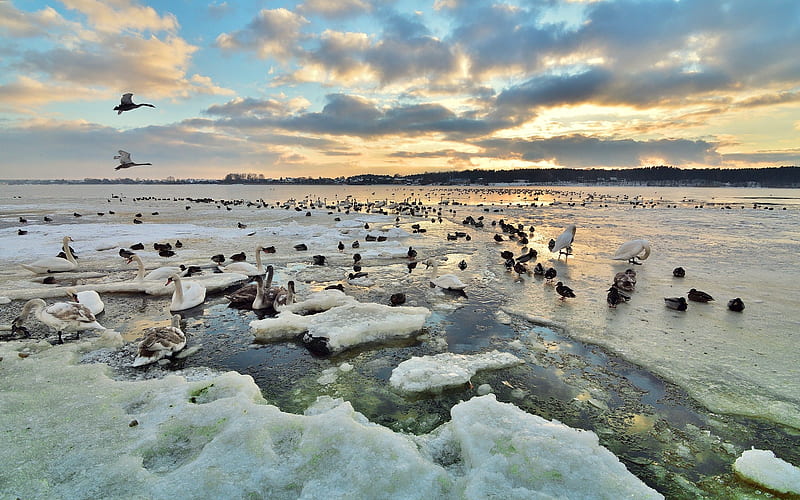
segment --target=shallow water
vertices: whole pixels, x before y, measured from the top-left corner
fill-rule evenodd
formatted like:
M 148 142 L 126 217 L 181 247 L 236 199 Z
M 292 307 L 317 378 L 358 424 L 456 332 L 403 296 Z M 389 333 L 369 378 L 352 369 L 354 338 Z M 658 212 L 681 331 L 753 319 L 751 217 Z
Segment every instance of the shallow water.
M 301 412 L 320 394 L 344 397 L 371 420 L 399 431 L 426 433 L 449 418 L 449 408 L 476 393 L 467 386 L 436 395 L 402 396 L 388 388 L 390 370 L 409 357 L 441 352 L 472 353 L 496 349 L 511 352 L 527 361 L 520 367 L 476 374 L 472 386 L 489 383 L 501 401 L 509 401 L 530 412 L 594 431 L 639 477 L 669 497 L 755 491 L 733 479 L 729 463 L 753 444 L 796 464 L 800 462 L 796 441 L 800 418 L 795 347 L 798 318 L 793 298 L 800 273 L 796 260 L 798 193 L 790 190 L 647 188 L 506 188 L 254 186 L 78 186 L 65 197 L 63 186 L 0 186 L 0 237 L 11 244 L 0 249 L 0 258 L 21 264 L 52 249 L 66 230 L 72 235 L 83 266 L 111 274 L 106 281 L 132 275 L 115 254 L 119 246 L 181 238 L 186 247 L 174 260 L 207 266 L 210 254 L 250 249 L 257 241 L 278 246 L 274 259 L 280 281 L 295 278 L 301 295 L 342 280 L 351 263 L 352 248 L 339 255 L 334 244 L 361 238 L 364 267 L 377 282 L 372 288 L 348 286 L 347 292 L 362 300 L 386 303 L 393 291 L 405 291 L 409 305 L 426 305 L 434 311 L 420 337 L 388 344 L 362 346 L 330 358 L 317 358 L 293 341 L 255 345 L 247 325 L 255 313 L 230 309 L 221 295 L 210 296 L 205 305 L 183 313 L 191 339 L 204 349 L 181 363 L 236 370 L 253 376 L 267 399 L 286 411 Z M 410 200 L 430 207 L 426 216 L 401 216 L 400 227 L 411 233 L 411 224 L 420 223 L 428 232 L 368 247 L 361 231 L 331 231 L 333 214 L 323 208 L 292 210 L 234 205 L 230 211 L 212 204 L 172 199 L 176 197 L 278 201 L 306 198 L 330 203 L 349 194 L 358 200 Z M 518 242 L 495 243 L 491 236 L 500 231 L 489 223 L 500 219 L 535 227 L 531 242 L 544 266 L 553 266 L 579 297 L 566 302 L 558 300 L 551 286 L 534 277 L 516 278 L 504 270 L 499 252 L 506 248 L 522 254 Z M 630 302 L 612 310 L 605 305 L 605 291 L 613 274 L 631 265 L 609 259 L 620 243 L 637 238 L 649 239 L 654 254 L 637 269 L 638 282 Z M 134 338 L 136 330 L 162 322 L 168 298 L 119 297 L 112 300 L 101 322 Z M 422 265 L 409 274 L 405 260 L 394 255 L 411 244 L 424 256 L 440 259 L 438 273 L 457 273 L 468 285 L 466 299 L 428 288 L 428 270 Z M 684 295 L 690 287 L 701 288 L 718 298 L 710 304 L 691 304 L 684 314 L 663 307 L 663 296 Z M 545 247 L 569 222 L 578 225 L 572 258 L 558 260 Z M 31 274 L 8 267 L 0 272 L 0 292 L 30 286 Z M 395 214 L 335 213 L 339 216 L 370 223 L 375 228 L 393 227 Z M 347 361 L 355 368 L 325 385 L 318 381 L 324 370 Z M 726 301 L 740 295 L 748 306 L 742 314 L 727 311 Z M 328 255 L 329 265 L 319 269 L 309 263 L 313 252 Z M 481 230 L 461 224 L 466 215 L 486 218 Z M 472 240 L 447 241 L 445 235 L 466 230 Z M 290 248 L 299 241 L 310 242 L 311 251 L 301 254 Z M 670 271 L 679 264 L 688 270 L 685 279 L 675 279 Z M 17 300 L 7 307 L 4 319 L 22 306 Z M 147 263 L 167 264 L 150 250 Z M 145 225 L 130 224 L 135 213 L 142 213 Z M 455 265 L 463 258 L 469 266 L 462 273 Z M 39 222 L 46 213 L 55 219 L 51 224 Z M 134 200 L 145 193 L 158 199 Z M 16 236 L 22 226 L 29 234 Z

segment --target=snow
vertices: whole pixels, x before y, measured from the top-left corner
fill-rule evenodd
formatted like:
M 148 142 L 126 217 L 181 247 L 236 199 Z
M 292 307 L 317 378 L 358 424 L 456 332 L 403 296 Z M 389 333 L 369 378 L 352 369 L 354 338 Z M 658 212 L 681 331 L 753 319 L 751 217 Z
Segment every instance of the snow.
M 478 371 L 504 368 L 525 362 L 511 353 L 503 353 L 495 350 L 487 353 L 469 355 L 446 352 L 430 356 L 414 357 L 400 363 L 392 372 L 390 383 L 393 387 L 406 392 L 440 392 L 446 388 L 460 386 L 467 383 Z
M 0 389 L 5 411 L 0 412 L 0 427 L 4 428 L 0 457 L 4 465 L 0 496 L 27 498 L 141 497 L 146 498 L 239 498 L 255 496 L 277 499 L 318 498 L 465 499 L 553 497 L 562 498 L 662 498 L 627 471 L 615 456 L 599 445 L 596 435 L 528 414 L 510 404 L 498 403 L 493 395 L 475 398 L 452 407 L 452 420 L 428 435 L 414 436 L 397 433 L 369 421 L 344 401 L 323 396 L 302 415 L 285 413 L 266 402 L 250 376 L 229 372 L 193 381 L 177 375 L 137 382 L 111 380 L 106 365 L 77 363 L 80 350 L 88 347 L 87 342 L 55 346 L 9 342 L 0 344 L 0 374 L 5 382 Z M 25 345 L 30 355 L 24 359 L 16 355 Z M 73 381 L 58 385 L 54 380 Z M 440 464 L 445 456 L 449 465 Z
M 774 452 L 767 450 L 752 449 L 744 451 L 740 457 L 733 463 L 733 468 L 736 473 L 747 481 L 761 486 L 772 491 L 785 494 L 800 495 L 800 468 L 793 465 L 775 456 Z

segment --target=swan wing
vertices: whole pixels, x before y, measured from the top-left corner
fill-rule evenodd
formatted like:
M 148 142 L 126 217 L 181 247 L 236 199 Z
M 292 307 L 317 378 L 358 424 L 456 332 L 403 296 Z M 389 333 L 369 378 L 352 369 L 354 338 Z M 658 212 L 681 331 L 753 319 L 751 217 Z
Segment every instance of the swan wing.
M 121 100 L 121 104 L 125 105 L 128 104 L 133 104 L 132 98 L 133 94 L 134 93 L 126 93 L 122 95 Z
M 57 302 L 47 307 L 46 307 L 44 311 L 54 317 L 62 321 L 75 321 L 81 323 L 92 323 L 96 321 L 96 318 L 88 308 L 80 303 Z
M 131 163 L 130 153 L 127 152 L 122 150 L 118 150 L 119 154 L 114 157 L 115 159 L 119 159 L 121 164 Z
M 574 238 L 576 229 L 574 225 L 569 225 L 565 230 L 556 240 L 555 244 L 552 250 L 553 253 L 556 253 L 563 249 L 568 247 L 572 245 Z

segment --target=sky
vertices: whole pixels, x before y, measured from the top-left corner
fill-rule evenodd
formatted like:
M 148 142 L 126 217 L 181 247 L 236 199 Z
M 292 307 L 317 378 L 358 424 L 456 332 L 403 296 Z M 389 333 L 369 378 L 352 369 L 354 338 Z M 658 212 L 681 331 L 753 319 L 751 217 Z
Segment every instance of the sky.
M 731 168 L 800 165 L 800 0 L 430 0 L 172 1 L 90 0 L 40 1 L 0 0 L 0 179 L 164 178 L 221 178 L 230 173 L 263 174 L 267 178 L 352 176 L 365 173 L 394 175 L 469 169 L 564 168 L 627 168 L 656 165 L 690 168 Z M 133 161 L 154 164 L 115 171 L 117 150 L 129 151 Z M 118 114 L 113 109 L 129 91 L 135 102 L 155 105 Z

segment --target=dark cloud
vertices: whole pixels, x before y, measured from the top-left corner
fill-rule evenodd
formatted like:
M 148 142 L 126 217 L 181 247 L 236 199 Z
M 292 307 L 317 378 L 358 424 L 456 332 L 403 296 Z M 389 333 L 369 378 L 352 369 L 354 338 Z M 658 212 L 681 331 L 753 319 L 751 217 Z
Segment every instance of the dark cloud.
M 640 167 L 648 158 L 659 158 L 668 164 L 679 166 L 696 163 L 714 165 L 719 163 L 720 157 L 715 144 L 700 140 L 667 139 L 640 141 L 629 139 L 606 139 L 577 135 L 569 135 L 539 139 L 489 139 L 475 142 L 478 146 L 484 147 L 484 156 L 502 158 L 517 158 L 532 162 L 550 161 L 566 167 Z

